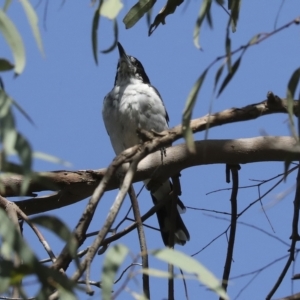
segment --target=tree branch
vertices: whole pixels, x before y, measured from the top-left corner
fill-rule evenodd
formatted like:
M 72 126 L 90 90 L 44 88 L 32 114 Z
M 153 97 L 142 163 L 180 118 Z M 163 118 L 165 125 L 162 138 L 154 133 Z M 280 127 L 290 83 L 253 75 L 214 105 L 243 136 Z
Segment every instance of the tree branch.
M 288 158 L 291 161 L 300 159 L 300 149 L 292 137 L 269 137 L 259 137 L 235 140 L 216 140 L 196 141 L 196 153 L 191 155 L 184 144 L 177 145 L 167 149 L 167 155 L 164 159 L 164 165 L 161 164 L 161 158 L 159 152 L 149 155 L 139 163 L 133 182 L 141 181 L 151 177 L 158 167 L 160 172 L 156 172 L 155 180 L 165 179 L 179 173 L 183 170 L 194 166 L 212 164 L 240 164 L 273 161 L 284 161 Z M 60 188 L 58 192 L 54 194 L 16 202 L 26 215 L 30 215 L 43 212 L 62 207 L 78 202 L 90 196 L 103 177 L 107 169 L 99 169 L 101 170 L 63 171 L 45 172 L 40 175 Z M 19 195 L 19 189 L 22 183 L 23 175 L 11 175 L 13 176 L 2 178 L 3 189 L 2 196 L 6 197 Z M 41 181 L 37 182 L 32 180 L 29 186 L 29 191 L 32 193 L 44 190 Z M 105 190 L 110 190 L 119 188 L 119 177 L 115 174 Z M 127 168 L 125 165 L 122 171 L 126 172 Z
M 159 166 L 159 178 L 164 179 L 177 174 L 184 169 L 198 165 L 223 163 L 238 164 L 268 161 L 285 161 L 288 156 L 290 161 L 299 159 L 299 149 L 295 148 L 294 140 L 289 137 L 259 137 L 250 139 L 230 140 L 209 140 L 196 142 L 196 154 L 191 156 L 184 144 L 172 147 L 167 149 L 167 155 L 162 166 L 160 154 L 156 153 L 149 155 L 139 163 L 137 172 L 134 178 L 134 182 L 152 178 L 155 171 Z M 38 192 L 47 190 L 56 191 L 54 194 L 16 202 L 25 214 L 29 215 L 47 211 L 70 205 L 91 196 L 106 172 L 107 168 L 98 170 L 59 171 L 36 173 L 29 185 L 28 195 Z M 277 113 L 287 113 L 287 101 L 276 96 L 269 91 L 267 100 L 240 108 L 234 108 L 200 118 L 191 121 L 192 132 L 200 132 L 216 126 L 255 119 L 262 116 Z M 182 137 L 181 124 L 173 128 L 161 133 L 150 141 L 144 143 L 150 153 L 170 144 Z M 23 175 L 9 175 L 3 174 L 1 180 L 3 185 L 2 196 L 7 197 L 20 195 L 20 190 L 23 179 Z M 119 187 L 119 177 L 114 175 L 107 186 L 108 191 Z M 299 101 L 294 101 L 293 112 L 298 116 Z

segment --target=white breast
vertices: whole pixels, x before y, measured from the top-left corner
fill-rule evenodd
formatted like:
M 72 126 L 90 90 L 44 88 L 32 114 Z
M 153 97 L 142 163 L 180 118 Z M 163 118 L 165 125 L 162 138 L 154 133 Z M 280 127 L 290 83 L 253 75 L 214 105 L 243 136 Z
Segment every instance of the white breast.
M 160 132 L 168 128 L 168 125 L 166 119 L 166 111 L 162 101 L 159 96 L 150 85 L 141 83 L 140 81 L 134 79 L 120 87 L 114 87 L 112 91 L 105 97 L 102 112 L 105 125 L 111 140 L 112 145 L 117 155 L 124 150 L 137 144 L 140 142 L 136 133 L 137 128 L 141 128 L 149 131 L 152 130 Z

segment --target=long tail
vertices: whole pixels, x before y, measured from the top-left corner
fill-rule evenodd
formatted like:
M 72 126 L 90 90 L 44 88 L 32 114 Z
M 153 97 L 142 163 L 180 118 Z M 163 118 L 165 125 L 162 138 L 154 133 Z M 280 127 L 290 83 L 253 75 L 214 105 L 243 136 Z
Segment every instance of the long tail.
M 190 236 L 188 231 L 179 213 L 185 212 L 185 207 L 181 200 L 177 197 L 177 209 L 175 217 L 175 224 L 174 231 L 175 235 L 174 240 L 176 244 L 184 245 L 186 242 L 190 240 Z M 170 201 L 167 201 L 169 205 L 165 205 L 156 213 L 157 215 L 159 225 L 163 241 L 166 246 L 169 244 L 169 238 L 171 227 L 171 198 Z M 172 197 L 170 194 L 172 190 L 172 186 L 170 181 L 168 180 L 160 187 L 154 192 L 151 192 L 152 199 L 154 204 L 159 203 L 157 202 L 167 197 Z

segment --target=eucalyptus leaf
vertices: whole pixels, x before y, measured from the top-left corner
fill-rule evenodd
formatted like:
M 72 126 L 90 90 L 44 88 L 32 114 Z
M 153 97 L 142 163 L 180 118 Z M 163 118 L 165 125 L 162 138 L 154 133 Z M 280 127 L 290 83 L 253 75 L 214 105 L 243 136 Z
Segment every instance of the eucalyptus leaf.
M 97 35 L 99 27 L 100 15 L 100 10 L 103 3 L 103 0 L 100 0 L 99 5 L 95 11 L 92 23 L 92 49 L 95 62 L 98 64 L 98 37 Z
M 43 46 L 41 37 L 38 25 L 38 18 L 36 13 L 29 0 L 19 0 L 23 7 L 30 25 L 35 39 L 38 47 L 41 53 L 44 54 Z
M 126 29 L 128 29 L 134 26 L 144 15 L 146 13 L 152 8 L 156 1 L 157 0 L 139 0 L 129 11 L 126 15 L 123 20 L 123 22 L 125 25 Z
M 25 57 L 25 50 L 22 39 L 17 29 L 14 24 L 2 9 L 0 9 L 0 30 L 2 33 L 5 39 L 11 48 L 15 63 L 15 74 L 17 75 L 21 74 L 24 69 L 25 65 L 26 58 Z
M 190 123 L 194 106 L 196 102 L 197 96 L 206 76 L 208 69 L 206 69 L 201 75 L 192 88 L 192 89 L 186 101 L 182 119 L 182 127 L 183 135 L 186 141 L 187 145 L 188 148 L 191 153 L 195 152 L 195 148 L 192 131 L 190 127 Z
M 8 60 L 4 59 L 0 59 L 0 71 L 9 71 L 13 69 L 14 69 L 14 65 L 9 62 Z
M 209 14 L 211 8 L 212 0 L 203 0 L 202 3 L 194 29 L 193 38 L 195 47 L 199 49 L 201 49 L 200 42 L 199 43 L 200 37 L 200 32 L 202 24 L 204 20 Z M 212 28 L 212 22 L 210 16 L 209 18 L 210 22 L 209 23 Z
M 163 248 L 165 249 L 156 250 L 151 252 L 156 258 L 161 260 L 167 263 L 179 268 L 188 273 L 194 274 L 200 282 L 210 289 L 216 293 L 225 300 L 229 300 L 229 298 L 222 286 L 221 281 L 216 278 L 211 272 L 195 259 L 179 251 L 174 250 L 169 248 Z
M 101 282 L 102 290 L 102 299 L 105 300 L 111 300 L 112 298 L 112 289 L 114 282 L 115 276 L 120 266 L 123 262 L 127 255 L 129 251 L 129 249 L 125 246 L 121 244 L 117 244 L 107 250 L 102 271 L 102 278 Z

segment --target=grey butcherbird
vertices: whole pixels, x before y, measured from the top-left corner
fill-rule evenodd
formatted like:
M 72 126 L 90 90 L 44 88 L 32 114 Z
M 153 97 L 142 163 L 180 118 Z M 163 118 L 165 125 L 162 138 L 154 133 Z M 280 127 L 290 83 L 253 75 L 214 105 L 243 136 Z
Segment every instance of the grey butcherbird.
M 120 56 L 118 63 L 114 86 L 104 99 L 102 114 L 105 125 L 115 152 L 118 155 L 124 150 L 140 143 L 141 142 L 137 134 L 138 128 L 150 131 L 160 132 L 168 129 L 168 123 L 169 119 L 163 102 L 159 93 L 156 88 L 151 85 L 148 77 L 140 61 L 133 57 L 126 54 L 121 44 L 117 43 Z M 174 239 L 175 243 L 183 245 L 190 239 L 189 233 L 181 218 L 179 213 L 184 212 L 185 208 L 182 202 L 178 198 L 177 203 L 178 212 L 176 210 L 175 223 L 175 235 Z M 171 225 L 170 204 L 165 206 L 157 212 L 158 220 L 163 241 L 165 245 L 169 245 L 169 234 Z M 172 190 L 171 182 L 167 180 L 160 185 L 156 190 L 151 190 L 151 194 L 154 204 L 166 197 L 172 197 L 170 194 Z M 145 181 L 146 187 L 149 180 Z

